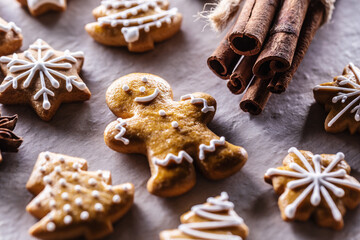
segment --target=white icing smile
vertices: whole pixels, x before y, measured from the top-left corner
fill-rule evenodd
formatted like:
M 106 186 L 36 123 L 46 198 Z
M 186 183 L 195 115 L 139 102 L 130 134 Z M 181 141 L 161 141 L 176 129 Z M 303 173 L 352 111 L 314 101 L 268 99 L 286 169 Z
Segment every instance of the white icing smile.
M 153 93 L 153 94 L 143 97 L 137 97 L 133 100 L 136 102 L 144 103 L 149 102 L 150 102 L 155 99 L 158 95 L 159 94 L 159 90 L 157 87 L 154 92 Z

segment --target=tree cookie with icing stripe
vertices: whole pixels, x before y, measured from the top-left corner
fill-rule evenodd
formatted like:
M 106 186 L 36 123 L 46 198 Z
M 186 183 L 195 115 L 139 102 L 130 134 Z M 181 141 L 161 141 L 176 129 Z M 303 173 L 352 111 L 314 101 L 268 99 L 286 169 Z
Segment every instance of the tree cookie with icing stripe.
M 127 46 L 130 52 L 144 52 L 154 49 L 154 43 L 163 41 L 173 36 L 180 30 L 182 19 L 182 15 L 178 13 L 177 7 L 169 9 L 169 4 L 168 0 L 103 0 L 100 6 L 94 9 L 93 14 L 97 21 L 86 25 L 85 28 L 89 35 L 102 44 L 112 46 Z
M 17 0 L 23 7 L 27 7 L 32 16 L 38 16 L 50 11 L 65 11 L 67 6 L 67 0 Z
M 170 197 L 182 194 L 190 190 L 195 184 L 196 180 L 194 166 L 194 161 L 197 167 L 207 178 L 216 180 L 228 177 L 240 170 L 247 160 L 247 153 L 244 148 L 233 145 L 225 141 L 225 137 L 220 137 L 207 128 L 207 124 L 213 119 L 216 108 L 216 100 L 206 93 L 193 93 L 182 96 L 180 101 L 174 101 L 171 87 L 165 80 L 155 75 L 142 73 L 132 73 L 117 80 L 107 89 L 106 100 L 110 110 L 119 118 L 107 126 L 104 134 L 105 142 L 112 150 L 124 153 L 138 153 L 147 155 L 152 175 L 147 184 L 148 191 L 153 194 L 164 197 Z
M 134 193 L 134 186 L 130 183 L 113 186 L 111 184 L 111 176 L 109 171 L 103 171 L 87 172 L 87 160 L 48 152 L 42 152 L 39 156 L 32 173 L 26 185 L 27 189 L 36 196 L 27 206 L 26 210 L 35 217 L 41 220 L 31 227 L 29 231 L 32 236 L 42 239 L 72 239 L 76 237 L 84 236 L 87 239 L 100 239 L 113 232 L 112 223 L 118 220 L 129 210 L 133 203 Z
M 0 56 L 7 55 L 12 53 L 20 49 L 22 45 L 23 37 L 21 33 L 22 32 L 20 28 L 13 22 L 6 22 L 4 19 L 0 18 Z
M 327 132 L 336 133 L 349 129 L 350 133 L 353 134 L 360 131 L 360 69 L 356 67 L 353 63 L 351 63 L 345 67 L 342 75 L 334 78 L 333 82 L 324 83 L 315 87 L 313 91 L 316 102 L 325 106 L 325 110 L 329 112 L 325 121 L 325 129 Z
M 48 121 L 54 116 L 61 103 L 65 103 L 88 100 L 91 95 L 90 91 L 82 80 L 79 75 L 84 61 L 84 52 L 71 52 L 67 50 L 64 52 L 57 51 L 51 48 L 47 43 L 39 38 L 34 44 L 30 45 L 29 49 L 23 53 L 0 57 L 1 70 L 6 77 L 0 86 L 0 103 L 5 104 L 30 104 L 41 119 Z
M 344 153 L 315 155 L 308 151 L 297 150 L 296 148 L 289 148 L 289 154 L 283 159 L 283 166 L 276 168 L 270 168 L 265 175 L 265 181 L 273 185 L 275 192 L 280 196 L 278 202 L 282 217 L 286 221 L 296 220 L 305 221 L 313 217 L 318 225 L 322 227 L 327 227 L 339 230 L 343 228 L 344 223 L 343 218 L 347 209 L 353 209 L 360 204 L 360 183 L 354 177 L 350 176 L 350 167 L 344 159 Z
M 226 192 L 222 192 L 221 195 L 215 198 L 212 197 L 208 198 L 206 203 L 193 206 L 190 211 L 181 216 L 181 224 L 177 229 L 161 231 L 160 236 L 160 240 L 183 240 L 187 239 L 208 240 L 212 240 L 216 239 L 220 240 L 243 240 L 248 236 L 249 232 L 248 228 L 245 224 L 243 219 L 237 215 L 237 214 L 234 210 L 234 204 L 227 200 L 230 198 Z

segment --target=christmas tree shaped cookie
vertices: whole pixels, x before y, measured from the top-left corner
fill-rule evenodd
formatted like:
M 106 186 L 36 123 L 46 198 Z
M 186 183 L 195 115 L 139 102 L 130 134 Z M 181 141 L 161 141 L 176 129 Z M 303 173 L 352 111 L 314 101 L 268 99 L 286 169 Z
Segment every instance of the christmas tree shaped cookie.
M 98 239 L 107 235 L 113 231 L 112 224 L 120 218 L 129 210 L 133 203 L 134 192 L 134 188 L 132 184 L 128 183 L 120 185 L 112 186 L 110 172 L 106 171 L 87 172 L 87 162 L 83 159 L 53 153 L 45 152 L 40 154 L 34 168 L 26 187 L 32 193 L 37 196 L 27 205 L 26 209 L 29 213 L 41 220 L 30 228 L 29 233 L 37 238 L 46 239 L 70 239 L 76 237 L 83 236 L 87 239 Z
M 206 203 L 193 206 L 190 211 L 181 216 L 181 224 L 177 229 L 162 231 L 160 234 L 160 240 L 183 240 L 187 239 L 206 240 L 244 240 L 248 235 L 249 231 L 242 218 L 238 216 L 234 209 L 234 204 L 228 200 L 228 194 L 224 191 L 221 195 L 215 198 L 208 198 Z
M 50 11 L 65 11 L 67 6 L 67 0 L 17 0 L 23 7 L 27 7 L 28 8 L 30 13 L 34 16 L 38 16 Z
M 4 19 L 0 18 L 0 56 L 11 54 L 21 48 L 23 39 L 23 37 L 21 33 L 21 29 L 13 22 L 6 22 Z
M 275 192 L 280 196 L 278 202 L 282 217 L 286 221 L 296 220 L 305 221 L 312 217 L 314 217 L 318 225 L 324 227 L 329 227 L 335 229 L 340 229 L 344 226 L 343 217 L 347 209 L 353 209 L 360 204 L 360 184 L 354 177 L 350 176 L 350 167 L 344 159 L 344 153 L 315 155 L 308 151 L 299 150 L 293 147 L 289 149 L 289 154 L 283 159 L 283 166 L 276 168 L 270 168 L 265 175 L 265 181 L 273 185 Z
M 150 50 L 154 48 L 154 42 L 161 42 L 171 37 L 180 30 L 182 19 L 182 15 L 178 13 L 176 8 L 169 9 L 169 4 L 168 0 L 103 0 L 100 6 L 93 10 L 93 14 L 97 21 L 86 25 L 85 29 L 94 39 L 100 43 L 111 46 L 127 46 L 130 52 L 142 52 Z

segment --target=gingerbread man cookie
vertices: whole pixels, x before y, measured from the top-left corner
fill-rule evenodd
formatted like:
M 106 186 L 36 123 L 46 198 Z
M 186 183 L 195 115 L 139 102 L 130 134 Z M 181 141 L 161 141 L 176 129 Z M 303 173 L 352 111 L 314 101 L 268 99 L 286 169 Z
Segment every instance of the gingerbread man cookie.
M 132 73 L 117 80 L 107 89 L 106 100 L 110 110 L 119 118 L 107 126 L 104 136 L 106 144 L 115 151 L 126 153 L 138 153 L 147 155 L 152 175 L 147 185 L 148 191 L 158 196 L 167 197 L 180 195 L 190 190 L 195 185 L 195 173 L 193 164 L 194 160 L 198 168 L 208 179 L 221 179 L 236 173 L 245 163 L 247 159 L 247 154 L 244 148 L 233 145 L 225 141 L 225 137 L 219 137 L 206 127 L 212 119 L 216 109 L 216 100 L 206 93 L 195 93 L 182 96 L 180 101 L 173 101 L 172 91 L 168 83 L 163 79 L 155 75 L 142 73 Z
M 208 240 L 244 240 L 248 235 L 249 231 L 242 218 L 238 216 L 234 209 L 234 204 L 227 200 L 230 198 L 226 192 L 222 192 L 221 195 L 215 198 L 208 198 L 206 203 L 193 206 L 190 211 L 181 216 L 181 224 L 177 229 L 162 231 L 160 234 L 160 240 L 183 240 L 187 239 Z
M 50 11 L 65 11 L 67 6 L 67 0 L 17 0 L 23 7 L 27 7 L 28 8 L 30 13 L 34 16 L 38 16 Z
M 120 218 L 129 210 L 133 203 L 134 193 L 134 189 L 133 185 L 129 183 L 113 186 L 111 186 L 111 179 L 110 172 L 106 171 L 87 172 L 87 162 L 83 159 L 48 152 L 40 153 L 30 178 L 26 186 L 28 190 L 36 196 L 26 207 L 27 211 L 37 218 L 42 219 L 28 230 L 32 236 L 43 239 L 72 239 L 76 237 L 84 236 L 87 239 L 99 239 L 109 234 L 113 231 L 112 224 Z
M 21 48 L 23 39 L 23 37 L 21 33 L 21 29 L 13 22 L 6 22 L 4 19 L 0 18 L 0 56 L 11 54 Z
M 289 149 L 289 153 L 283 161 L 283 167 L 271 168 L 265 173 L 265 181 L 273 185 L 275 192 L 280 195 L 278 203 L 282 217 L 285 221 L 296 220 L 305 221 L 311 217 L 315 218 L 316 222 L 319 226 L 337 229 L 344 228 L 343 216 L 347 209 L 353 209 L 360 204 L 360 184 L 354 177 L 350 176 L 350 167 L 344 159 L 344 153 L 315 155 L 308 151 L 297 150 L 295 147 Z
M 329 113 L 325 121 L 325 130 L 328 132 L 337 133 L 349 129 L 350 133 L 353 134 L 360 131 L 360 70 L 352 63 L 351 63 L 345 67 L 342 76 L 335 77 L 333 82 L 330 82 L 319 85 L 314 88 L 314 96 L 316 101 L 320 104 L 325 106 L 325 108 Z
M 22 53 L 9 56 L 4 56 L 0 58 L 0 63 L 2 71 L 6 77 L 0 86 L 0 103 L 5 104 L 30 104 L 42 120 L 50 121 L 63 101 L 65 103 L 79 101 L 85 101 L 89 99 L 91 95 L 90 91 L 78 75 L 82 67 L 84 59 L 84 52 L 71 52 L 68 50 L 61 52 L 52 49 L 47 43 L 39 38 L 28 50 Z
M 85 28 L 89 35 L 95 39 L 99 43 L 111 46 L 127 46 L 130 52 L 145 52 L 154 48 L 154 42 L 161 42 L 175 35 L 180 29 L 182 20 L 182 16 L 175 7 L 170 9 L 168 0 L 103 0 L 100 6 L 93 10 L 93 14 L 98 22 L 87 24 Z

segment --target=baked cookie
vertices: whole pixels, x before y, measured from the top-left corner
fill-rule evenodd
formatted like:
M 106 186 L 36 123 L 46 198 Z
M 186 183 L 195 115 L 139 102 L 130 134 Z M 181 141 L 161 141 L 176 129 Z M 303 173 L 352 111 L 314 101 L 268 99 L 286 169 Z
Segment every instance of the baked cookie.
M 6 77 L 0 86 L 0 103 L 5 104 L 30 104 L 42 120 L 50 121 L 63 101 L 65 103 L 79 101 L 85 101 L 89 99 L 91 95 L 89 90 L 81 79 L 78 74 L 82 67 L 84 59 L 84 52 L 75 52 L 73 53 L 68 50 L 61 52 L 52 49 L 47 43 L 39 38 L 28 50 L 22 53 L 9 56 L 4 56 L 0 58 L 1 70 Z
M 162 231 L 160 234 L 160 240 L 183 240 L 187 239 L 210 240 L 218 239 L 227 240 L 244 240 L 248 235 L 249 231 L 242 218 L 238 216 L 234 209 L 234 204 L 228 200 L 229 198 L 227 192 L 222 192 L 221 195 L 215 198 L 208 198 L 206 203 L 193 206 L 190 211 L 181 216 L 181 224 L 177 229 Z
M 2 152 L 17 152 L 19 148 L 23 141 L 23 139 L 17 136 L 13 131 L 16 125 L 18 117 L 19 116 L 16 115 L 12 116 L 0 116 L 0 164 L 3 160 L 2 156 Z
M 30 13 L 34 16 L 38 16 L 50 11 L 65 11 L 67 6 L 67 0 L 17 0 L 23 7 L 27 7 L 28 8 Z
M 130 52 L 144 52 L 154 49 L 154 42 L 161 42 L 173 36 L 180 30 L 182 19 L 182 15 L 178 13 L 177 7 L 169 9 L 169 4 L 168 0 L 103 0 L 100 6 L 93 10 L 93 14 L 97 22 L 85 25 L 86 32 L 98 42 L 105 45 L 114 46 L 127 46 Z
M 317 224 L 322 227 L 327 227 L 339 230 L 344 227 L 343 216 L 347 209 L 354 209 L 360 202 L 360 184 L 356 179 L 349 175 L 351 168 L 344 159 L 344 153 L 315 155 L 308 151 L 300 151 L 293 147 L 289 149 L 289 153 L 283 161 L 283 166 L 276 168 L 270 168 L 265 175 L 265 181 L 273 185 L 275 192 L 280 196 L 278 202 L 282 217 L 286 221 L 296 220 L 305 221 L 312 217 L 314 217 Z
M 39 156 L 29 180 L 26 186 L 28 190 L 36 196 L 28 205 L 26 209 L 29 213 L 41 220 L 30 228 L 29 232 L 32 236 L 43 239 L 72 239 L 76 237 L 84 236 L 87 239 L 99 239 L 109 234 L 113 231 L 112 224 L 120 218 L 129 210 L 133 203 L 134 193 L 134 186 L 129 183 L 113 186 L 111 186 L 111 177 L 109 171 L 105 171 L 87 172 L 87 164 L 86 160 L 69 156 L 47 152 L 42 152 Z
M 247 153 L 244 148 L 233 145 L 225 141 L 225 137 L 219 137 L 206 127 L 212 119 L 216 109 L 216 100 L 206 93 L 195 93 L 182 96 L 180 101 L 173 101 L 173 96 L 171 88 L 165 80 L 155 75 L 142 73 L 132 73 L 117 80 L 107 89 L 106 100 L 110 110 L 119 118 L 107 126 L 104 135 L 106 144 L 113 150 L 124 153 L 138 153 L 147 155 L 152 175 L 147 185 L 148 191 L 158 196 L 167 197 L 180 195 L 190 190 L 195 184 L 195 173 L 193 164 L 194 160 L 198 168 L 205 176 L 211 179 L 220 179 L 228 177 L 238 171 L 245 163 L 247 159 Z
M 325 110 L 329 112 L 325 121 L 325 129 L 327 132 L 336 133 L 349 129 L 350 133 L 353 134 L 360 131 L 360 70 L 352 63 L 351 63 L 345 67 L 342 76 L 335 77 L 333 82 L 324 83 L 316 86 L 313 91 L 315 99 L 318 103 L 325 106 Z
M 21 48 L 23 39 L 23 37 L 21 33 L 21 29 L 13 22 L 6 22 L 4 19 L 0 18 L 0 56 L 11 54 Z

